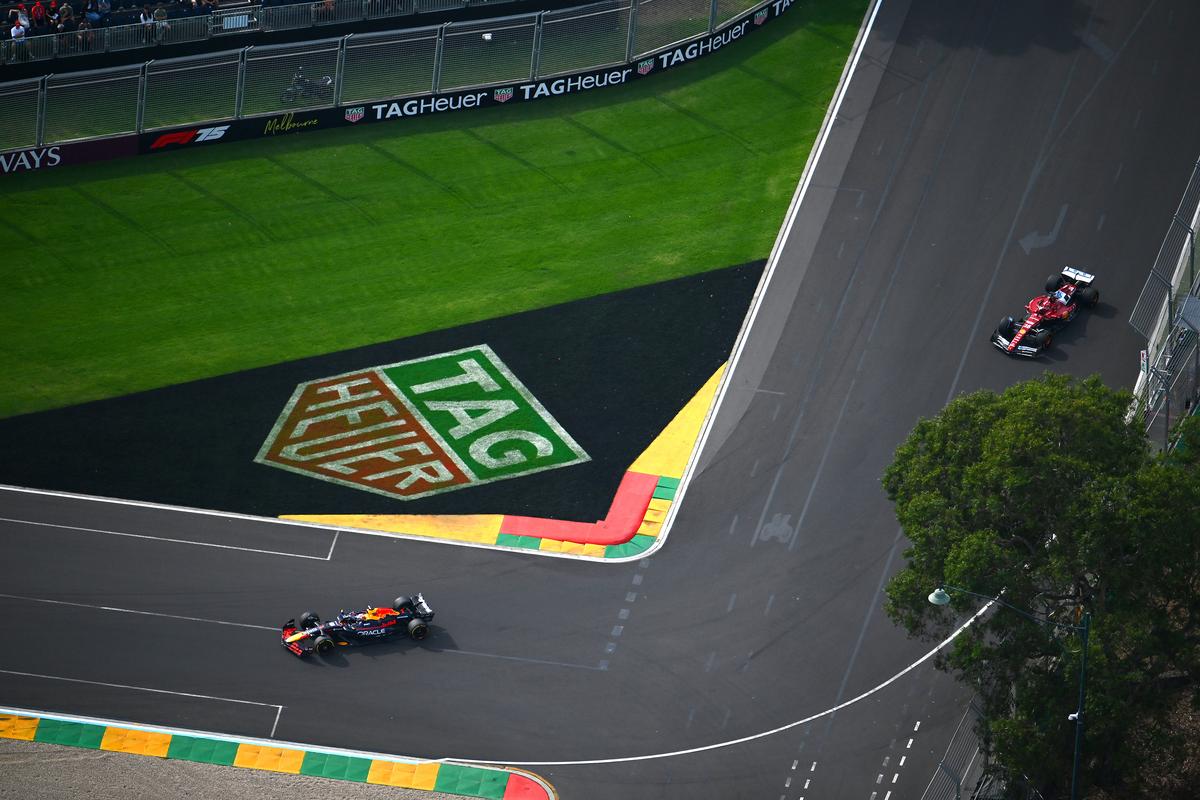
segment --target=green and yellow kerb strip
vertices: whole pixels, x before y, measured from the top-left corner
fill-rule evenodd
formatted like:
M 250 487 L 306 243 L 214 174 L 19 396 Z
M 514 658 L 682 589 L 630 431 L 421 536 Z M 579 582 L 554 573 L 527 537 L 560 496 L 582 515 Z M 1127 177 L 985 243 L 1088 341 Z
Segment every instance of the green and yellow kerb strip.
M 531 773 L 506 768 L 473 766 L 303 746 L 264 741 L 243 740 L 189 731 L 139 726 L 131 727 L 119 723 L 24 710 L 0 708 L 0 738 L 37 742 L 188 761 L 430 791 L 495 800 L 555 800 L 557 795 L 547 781 Z

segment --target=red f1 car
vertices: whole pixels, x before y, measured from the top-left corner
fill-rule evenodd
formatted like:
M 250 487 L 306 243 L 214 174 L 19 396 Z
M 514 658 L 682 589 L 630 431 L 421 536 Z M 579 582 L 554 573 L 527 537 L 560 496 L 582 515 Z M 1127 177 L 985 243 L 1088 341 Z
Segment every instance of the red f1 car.
M 1095 307 L 1099 301 L 1099 292 L 1091 285 L 1096 276 L 1071 267 L 1065 267 L 1060 274 L 1050 276 L 1046 283 L 1046 293 L 1035 297 L 1026 305 L 1026 313 L 1018 321 L 1011 316 L 1003 318 L 991 337 L 992 344 L 1009 355 L 1034 358 L 1050 346 L 1054 332 L 1063 327 L 1075 317 L 1081 307 Z
M 413 639 L 422 640 L 428 635 L 428 623 L 434 618 L 434 612 L 420 592 L 413 597 L 400 596 L 395 599 L 393 608 L 369 607 L 362 611 L 352 612 L 341 611 L 332 621 L 322 622 L 315 612 L 307 611 L 300 616 L 299 624 L 292 618 L 281 627 L 282 646 L 298 657 L 304 658 L 314 652 L 324 655 L 338 647 L 363 645 L 405 633 Z

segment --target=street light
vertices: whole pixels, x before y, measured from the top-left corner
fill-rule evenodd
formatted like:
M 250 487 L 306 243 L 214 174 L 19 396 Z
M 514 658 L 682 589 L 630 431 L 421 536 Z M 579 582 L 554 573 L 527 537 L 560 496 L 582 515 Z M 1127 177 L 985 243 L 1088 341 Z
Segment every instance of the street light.
M 991 597 L 957 587 L 942 585 L 928 595 L 928 601 L 937 606 L 946 606 L 952 601 L 947 589 L 999 604 L 1037 623 L 1046 623 L 1062 629 L 1069 630 L 1079 635 L 1081 644 L 1081 658 L 1077 710 L 1068 716 L 1068 720 L 1074 722 L 1076 726 L 1071 784 L 1071 800 L 1078 800 L 1078 773 L 1083 736 L 1088 639 L 1090 628 L 1090 612 L 1083 612 L 1080 625 L 1071 625 L 1040 617 L 1012 605 L 996 597 Z

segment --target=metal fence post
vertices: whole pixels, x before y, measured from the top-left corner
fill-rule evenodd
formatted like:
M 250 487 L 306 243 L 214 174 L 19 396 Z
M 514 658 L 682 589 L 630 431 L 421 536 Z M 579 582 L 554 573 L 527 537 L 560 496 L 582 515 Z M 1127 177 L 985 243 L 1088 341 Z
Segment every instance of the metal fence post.
M 631 0 L 627 37 L 626 56 L 624 61 L 628 62 L 632 61 L 635 51 L 636 29 L 638 5 L 638 0 Z
M 431 92 L 435 93 L 439 90 L 442 66 L 445 32 L 449 23 L 443 23 L 439 28 L 435 49 L 435 60 L 432 81 Z
M 139 134 L 143 132 L 144 116 L 148 77 L 148 67 L 155 61 L 152 59 L 142 65 L 139 71 L 139 76 L 138 97 L 136 109 L 135 126 L 135 131 Z
M 39 81 L 38 104 L 36 119 L 36 130 L 35 135 L 36 145 L 40 147 L 44 144 L 45 124 L 45 119 L 47 103 L 48 83 L 48 79 L 53 75 L 47 75 Z
M 238 69 L 238 74 L 236 83 L 235 104 L 235 111 L 234 115 L 236 119 L 242 119 L 247 55 L 252 46 L 242 49 L 239 54 Z
M 536 19 L 534 35 L 533 50 L 531 60 L 529 80 L 532 81 L 536 79 L 540 65 L 540 55 L 542 43 L 543 29 L 543 20 L 544 12 L 539 12 Z
M 349 34 L 341 39 L 339 44 L 335 74 L 334 107 L 341 105 L 342 99 L 346 52 L 349 40 L 353 37 L 354 34 Z
M 708 31 L 710 33 L 714 32 L 716 26 L 718 11 L 718 0 L 711 0 L 710 9 L 710 17 Z

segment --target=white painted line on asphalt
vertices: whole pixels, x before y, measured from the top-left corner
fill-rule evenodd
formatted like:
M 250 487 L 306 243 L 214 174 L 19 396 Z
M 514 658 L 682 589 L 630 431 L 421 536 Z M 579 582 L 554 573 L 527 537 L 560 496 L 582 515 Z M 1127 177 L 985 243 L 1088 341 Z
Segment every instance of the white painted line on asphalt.
M 613 758 L 560 761 L 501 761 L 494 759 L 451 758 L 446 760 L 467 764 L 490 764 L 504 766 L 578 766 L 611 764 L 658 760 L 727 748 L 774 736 L 836 713 L 878 693 L 933 658 L 993 607 L 995 601 L 989 601 L 942 641 L 918 659 L 886 680 L 854 697 L 832 707 L 778 727 L 739 738 L 686 749 L 666 752 Z
M 279 704 L 267 703 L 200 694 L 105 682 L 1 669 L 0 673 L 19 676 L 115 688 L 207 700 L 280 709 L 284 707 Z
M 52 528 L 70 531 L 93 533 L 176 544 L 181 544 L 244 552 L 314 560 L 327 561 L 329 557 L 318 556 L 204 542 L 108 530 L 42 522 L 23 519 L 0 517 L 0 522 L 6 522 Z
M 654 553 L 665 544 L 707 441 L 718 413 L 732 384 L 732 379 L 745 348 L 789 238 L 800 208 L 811 184 L 818 164 L 834 127 L 834 123 L 845 99 L 879 12 L 883 0 L 875 0 L 860 29 L 852 54 L 825 117 L 816 143 L 812 149 L 759 283 L 746 318 L 735 342 L 728 366 L 723 375 L 714 400 L 708 411 L 676 492 L 675 498 L 667 512 L 658 537 L 647 553 Z
M 122 613 L 212 624 L 261 630 L 280 631 L 280 627 L 265 626 L 164 613 L 97 605 L 8 594 L 0 594 L 0 598 L 29 602 L 85 608 L 102 611 Z

